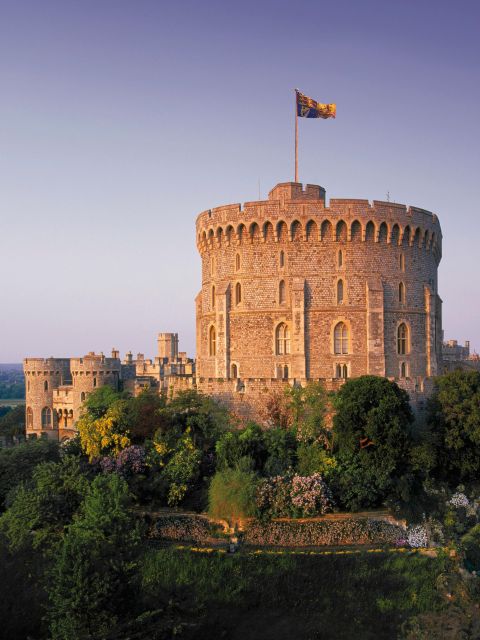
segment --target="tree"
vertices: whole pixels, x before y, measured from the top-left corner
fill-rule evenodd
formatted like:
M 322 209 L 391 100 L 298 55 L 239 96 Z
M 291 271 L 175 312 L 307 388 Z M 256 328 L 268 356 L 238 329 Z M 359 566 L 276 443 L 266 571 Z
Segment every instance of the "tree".
M 5 533 L 11 550 L 17 550 L 26 545 L 35 548 L 43 547 L 48 548 L 57 542 L 65 526 L 69 524 L 86 494 L 89 482 L 78 458 L 66 456 L 59 462 L 44 462 L 35 467 L 30 481 L 20 484 L 15 491 L 10 506 L 0 519 L 0 530 Z
M 102 415 L 98 415 L 96 410 L 91 411 L 88 406 L 78 420 L 77 425 L 82 448 L 91 461 L 101 456 L 116 455 L 131 444 L 130 436 L 131 416 L 129 401 L 124 399 L 115 398 Z
M 436 378 L 436 388 L 429 403 L 427 422 L 430 429 L 437 457 L 436 475 L 453 483 L 474 481 L 478 480 L 480 472 L 480 373 L 476 371 L 464 371 L 458 370 Z
M 349 508 L 354 509 L 378 505 L 389 496 L 397 495 L 400 489 L 402 500 L 408 497 L 411 436 L 410 432 L 413 416 L 409 403 L 408 394 L 392 382 L 384 378 L 373 376 L 363 376 L 348 381 L 342 386 L 335 399 L 336 413 L 333 420 L 333 428 L 336 456 L 338 463 L 335 474 L 336 488 L 341 502 Z
M 256 509 L 255 504 L 255 499 L 257 484 L 257 475 L 250 471 L 243 471 L 240 469 L 225 469 L 216 473 L 212 479 L 209 491 L 209 512 L 212 517 L 217 518 L 225 518 L 231 522 L 237 521 L 255 514 Z
M 0 510 L 5 506 L 5 502 L 8 494 L 11 490 L 23 481 L 29 480 L 35 467 L 42 462 L 53 461 L 58 461 L 60 457 L 60 450 L 57 442 L 45 439 L 40 439 L 22 444 L 11 448 L 0 450 Z
M 0 418 L 0 435 L 4 436 L 11 441 L 14 437 L 25 436 L 25 405 L 19 405 L 5 412 Z M 5 407 L 0 407 L 1 410 Z
M 130 495 L 126 481 L 116 474 L 99 476 L 92 482 L 78 517 L 69 527 L 57 552 L 50 578 L 49 591 L 50 606 L 48 614 L 52 640 L 75 640 L 103 638 L 107 633 L 129 609 L 132 596 L 132 578 L 136 565 L 136 556 L 140 539 L 139 529 L 130 510 Z
M 258 471 L 263 470 L 268 454 L 265 442 L 263 429 L 257 424 L 252 422 L 246 425 L 243 429 L 237 429 L 227 432 L 217 441 L 216 446 L 217 466 L 219 469 L 234 468 L 241 468 L 245 470 L 252 469 Z

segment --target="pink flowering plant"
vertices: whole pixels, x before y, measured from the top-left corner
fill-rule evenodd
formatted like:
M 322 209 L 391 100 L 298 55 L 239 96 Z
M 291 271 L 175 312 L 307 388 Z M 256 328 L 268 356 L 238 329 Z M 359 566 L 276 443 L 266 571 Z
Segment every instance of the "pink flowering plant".
M 265 479 L 259 483 L 256 496 L 256 505 L 260 516 L 265 518 L 280 517 L 305 517 L 324 514 L 331 510 L 334 503 L 331 492 L 320 474 L 316 473 L 309 476 L 301 476 L 290 473 L 283 476 L 276 476 Z

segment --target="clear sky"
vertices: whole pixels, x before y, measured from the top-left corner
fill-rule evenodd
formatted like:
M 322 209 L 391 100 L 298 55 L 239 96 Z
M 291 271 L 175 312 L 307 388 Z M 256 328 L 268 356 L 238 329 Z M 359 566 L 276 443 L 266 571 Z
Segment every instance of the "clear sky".
M 157 331 L 179 331 L 181 348 L 194 355 L 194 298 L 200 287 L 200 261 L 195 248 L 194 220 L 199 211 L 222 204 L 264 198 L 275 183 L 293 179 L 293 89 L 297 87 L 320 102 L 337 102 L 337 119 L 300 121 L 300 180 L 324 185 L 328 197 L 386 198 L 424 208 L 439 214 L 444 238 L 438 290 L 444 301 L 445 338 L 469 339 L 480 350 L 479 206 L 480 202 L 480 3 L 476 0 L 349 0 L 257 1 L 69 0 L 0 0 L 0 362 L 16 362 L 25 356 L 80 355 L 92 350 L 108 352 L 111 347 L 154 355 Z

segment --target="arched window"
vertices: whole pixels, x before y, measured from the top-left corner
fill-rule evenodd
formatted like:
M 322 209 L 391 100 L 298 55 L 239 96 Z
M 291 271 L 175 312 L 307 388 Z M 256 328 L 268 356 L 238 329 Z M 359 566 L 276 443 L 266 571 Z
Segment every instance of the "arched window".
M 215 308 L 216 300 L 216 295 L 215 297 L 216 291 L 214 284 L 211 289 L 211 308 L 213 309 Z
M 343 252 L 344 251 L 340 250 L 338 252 L 338 266 L 340 269 L 343 265 Z
M 404 355 L 408 353 L 408 329 L 405 323 L 401 323 L 398 327 L 397 332 L 397 351 L 399 355 Z
M 344 300 L 344 284 L 342 279 L 341 279 L 337 281 L 337 304 L 342 304 Z
M 211 356 L 215 356 L 216 354 L 216 334 L 215 327 L 211 325 L 209 332 L 209 355 Z
M 399 257 L 399 265 L 400 271 L 404 272 L 405 270 L 405 256 L 402 252 Z
M 344 322 L 340 322 L 335 326 L 334 333 L 334 350 L 335 354 L 348 354 L 348 329 Z
M 279 256 L 279 265 L 282 269 L 285 265 L 285 255 L 283 250 L 281 250 Z
M 85 392 L 81 392 L 81 402 L 84 402 L 86 397 Z
M 33 411 L 31 407 L 28 407 L 26 411 L 26 424 L 27 428 L 33 428 Z
M 213 257 L 211 258 L 210 271 L 210 275 L 213 277 L 215 270 L 215 258 Z
M 44 391 L 48 391 L 48 381 L 44 381 Z
M 288 365 L 284 365 L 283 370 L 283 379 L 287 380 L 289 377 L 289 370 Z
M 42 428 L 50 428 L 51 426 L 51 409 L 47 407 L 42 408 L 41 416 Z
M 288 326 L 284 323 L 282 323 L 277 326 L 275 340 L 276 338 L 276 354 L 279 355 L 290 354 L 290 334 Z
M 407 364 L 404 362 L 402 362 L 400 368 L 400 376 L 401 378 L 405 378 L 408 377 L 407 374 Z
M 238 369 L 236 364 L 235 363 L 231 365 L 231 377 L 234 379 L 238 378 Z
M 236 271 L 239 271 L 241 267 L 241 259 L 240 254 L 237 253 L 236 255 L 235 262 L 235 267 Z
M 97 379 L 95 376 L 93 379 L 93 387 L 97 387 Z
M 285 281 L 281 280 L 279 284 L 279 303 L 281 304 L 285 303 L 286 299 L 286 292 Z
M 240 304 L 242 301 L 242 292 L 241 285 L 240 283 L 236 283 L 235 290 L 235 301 L 236 305 Z
M 403 282 L 400 282 L 398 291 L 398 295 L 399 301 L 401 304 L 405 303 L 405 286 Z

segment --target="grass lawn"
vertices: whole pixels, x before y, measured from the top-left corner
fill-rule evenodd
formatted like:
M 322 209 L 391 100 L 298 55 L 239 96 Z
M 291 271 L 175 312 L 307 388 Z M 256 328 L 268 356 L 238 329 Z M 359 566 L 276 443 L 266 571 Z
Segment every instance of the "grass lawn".
M 146 605 L 152 606 L 165 593 L 172 593 L 188 609 L 195 611 L 194 619 L 202 622 L 193 635 L 197 639 L 218 638 L 237 640 L 269 640 L 392 639 L 397 638 L 403 622 L 411 616 L 441 608 L 442 600 L 436 588 L 438 577 L 448 568 L 449 560 L 442 558 L 432 558 L 416 555 L 365 554 L 354 556 L 254 556 L 240 553 L 234 556 L 197 554 L 190 551 L 166 548 L 149 550 L 144 557 L 141 575 L 141 588 Z

